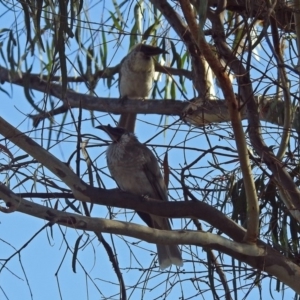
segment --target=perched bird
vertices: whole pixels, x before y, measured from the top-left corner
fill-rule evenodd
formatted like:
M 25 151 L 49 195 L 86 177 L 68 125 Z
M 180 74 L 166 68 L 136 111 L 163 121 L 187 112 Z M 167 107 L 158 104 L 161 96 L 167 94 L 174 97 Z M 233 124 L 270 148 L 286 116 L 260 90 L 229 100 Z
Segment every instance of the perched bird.
M 109 126 L 101 126 L 95 127 L 104 131 L 109 135 L 113 142 L 108 148 L 106 153 L 107 159 L 107 164 L 110 172 L 120 188 L 124 191 L 130 192 L 137 195 L 145 195 L 163 201 L 168 201 L 168 196 L 166 187 L 157 161 L 154 155 L 145 145 L 141 144 L 133 133 L 123 128 L 117 127 L 113 127 Z M 181 254 L 177 245 L 167 245 L 157 244 L 157 251 L 160 268 L 164 269 L 173 264 L 179 266 L 183 265 Z M 171 230 L 170 221 L 166 218 L 153 215 L 142 212 L 137 212 L 144 222 L 150 227 L 163 230 Z
M 119 72 L 119 90 L 121 99 L 133 98 L 134 99 L 146 99 L 149 95 L 152 88 L 155 70 L 154 61 L 152 57 L 153 56 L 168 52 L 158 47 L 147 45 L 140 43 L 135 46 L 127 56 L 125 56 L 121 62 Z M 134 132 L 136 118 L 136 114 L 125 113 L 121 114 L 118 126 L 125 128 L 131 132 Z

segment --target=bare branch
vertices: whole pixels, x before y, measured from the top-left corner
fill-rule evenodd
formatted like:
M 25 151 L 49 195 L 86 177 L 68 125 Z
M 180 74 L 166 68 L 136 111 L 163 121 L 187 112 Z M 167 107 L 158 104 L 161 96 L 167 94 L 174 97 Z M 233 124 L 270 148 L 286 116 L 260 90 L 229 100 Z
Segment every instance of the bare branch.
M 249 243 L 256 243 L 259 232 L 259 214 L 258 201 L 254 181 L 253 179 L 246 140 L 242 124 L 242 120 L 239 107 L 240 107 L 233 91 L 231 82 L 222 65 L 212 52 L 209 47 L 202 33 L 199 43 L 206 59 L 216 75 L 226 99 L 236 143 L 238 153 L 241 165 L 246 194 L 247 206 L 247 233 L 245 236 L 245 241 Z M 225 36 L 224 32 L 219 30 L 224 27 L 222 27 L 221 19 L 220 15 L 216 15 L 210 11 L 209 15 L 213 25 L 213 29 L 215 30 L 215 23 L 218 23 L 218 31 L 216 31 L 215 36 L 218 36 L 224 43 Z
M 17 196 L 5 186 L 1 183 L 0 188 L 0 195 L 6 202 L 8 206 L 12 206 L 18 211 L 43 219 L 72 228 L 91 231 L 98 231 L 125 235 L 144 240 L 150 243 L 175 244 L 189 244 L 209 247 L 226 253 L 257 268 L 262 269 L 271 274 L 277 277 L 296 291 L 300 292 L 299 282 L 300 278 L 300 267 L 293 263 L 264 243 L 259 242 L 259 246 L 245 244 L 230 241 L 217 235 L 203 232 L 167 231 L 157 230 L 139 225 L 122 222 L 82 216 L 76 215 L 71 213 L 63 212 L 28 201 Z M 195 210 L 195 202 L 185 203 L 174 203 L 157 201 L 156 205 L 163 206 L 169 205 L 178 206 L 179 210 L 175 209 L 173 210 L 160 208 L 161 213 L 170 214 L 170 212 L 182 215 L 184 211 L 180 208 L 181 205 L 192 208 L 189 215 L 197 215 L 202 213 L 199 208 Z M 122 199 L 121 203 L 127 206 L 128 203 L 136 205 L 139 201 L 129 201 Z M 245 231 L 229 219 L 236 230 Z M 152 209 L 147 210 L 148 213 L 153 211 L 153 203 L 149 203 L 148 207 Z M 113 205 L 111 196 L 107 201 Z M 228 229 L 233 227 L 226 225 L 223 229 Z M 146 202 L 142 201 L 140 206 L 145 206 Z M 216 214 L 224 215 L 215 209 Z M 216 220 L 220 225 L 220 220 L 217 216 Z M 203 214 L 208 216 L 207 211 Z M 257 257 L 262 256 L 261 260 Z M 207 205 L 211 210 L 213 208 Z M 203 205 L 200 201 L 198 204 Z
M 275 176 L 276 184 L 287 193 L 287 197 L 283 199 L 291 214 L 299 221 L 300 219 L 300 192 L 281 162 L 276 158 L 272 151 L 266 145 L 262 139 L 258 107 L 253 94 L 252 85 L 248 72 L 240 60 L 234 56 L 232 52 L 228 47 L 225 42 L 216 35 L 216 39 L 215 40 L 222 55 L 228 63 L 237 77 L 240 88 L 240 93 L 243 103 L 246 103 L 248 112 L 247 113 L 249 125 L 249 136 L 252 144 L 255 150 L 260 156 Z M 212 23 L 216 25 L 216 22 Z

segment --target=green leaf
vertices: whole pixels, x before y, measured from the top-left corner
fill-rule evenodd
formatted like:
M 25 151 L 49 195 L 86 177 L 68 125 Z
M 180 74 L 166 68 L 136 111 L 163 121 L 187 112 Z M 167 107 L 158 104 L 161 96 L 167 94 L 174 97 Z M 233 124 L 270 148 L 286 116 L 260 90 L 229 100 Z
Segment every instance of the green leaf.
M 174 80 L 172 80 L 171 85 L 170 93 L 171 97 L 171 99 L 175 100 L 176 98 L 176 85 Z
M 31 26 L 30 13 L 28 8 L 28 4 L 24 1 L 20 1 L 19 3 L 21 4 L 24 14 L 25 28 L 26 26 L 27 39 L 26 44 L 29 43 L 31 43 Z M 33 48 L 32 51 L 34 50 Z
M 83 235 L 84 234 L 80 235 L 77 239 L 75 243 L 73 256 L 72 259 L 72 268 L 74 273 L 76 273 L 76 264 L 77 256 L 79 248 L 80 242 L 83 236 Z
M 36 13 L 35 17 L 36 23 L 36 36 L 38 39 L 40 45 L 43 51 L 45 52 L 45 51 L 42 39 L 42 34 L 40 26 L 41 15 L 42 13 L 43 4 L 43 0 L 37 0 L 36 3 L 37 3 L 36 8 Z
M 27 154 L 23 155 L 21 155 L 13 158 L 12 162 L 16 162 L 17 161 L 22 160 L 29 157 L 29 155 Z
M 105 32 L 103 29 L 102 34 L 102 47 L 100 47 L 100 57 L 103 69 L 105 69 L 107 66 L 107 52 L 108 54 L 107 45 Z
M 142 36 L 142 41 L 147 40 L 150 35 L 156 35 L 156 31 L 157 31 L 156 29 L 160 26 L 160 22 L 161 21 L 157 20 L 149 27 L 148 27 Z
M 123 31 L 121 25 L 119 24 L 119 20 L 115 17 L 114 13 L 110 12 L 109 13 L 113 21 L 114 25 L 115 28 L 121 31 Z

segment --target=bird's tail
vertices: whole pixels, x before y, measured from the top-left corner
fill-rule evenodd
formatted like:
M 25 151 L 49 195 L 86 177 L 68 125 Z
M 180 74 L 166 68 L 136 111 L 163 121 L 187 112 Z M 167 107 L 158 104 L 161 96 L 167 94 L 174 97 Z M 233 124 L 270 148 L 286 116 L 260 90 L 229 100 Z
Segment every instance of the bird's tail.
M 125 113 L 121 114 L 118 124 L 118 127 L 121 127 L 126 129 L 131 132 L 134 132 L 136 119 L 137 115 L 136 114 L 128 113 Z
M 177 245 L 165 245 L 157 244 L 157 250 L 159 263 L 160 267 L 162 270 L 167 268 L 173 264 L 177 266 L 182 266 L 183 264 L 181 253 Z

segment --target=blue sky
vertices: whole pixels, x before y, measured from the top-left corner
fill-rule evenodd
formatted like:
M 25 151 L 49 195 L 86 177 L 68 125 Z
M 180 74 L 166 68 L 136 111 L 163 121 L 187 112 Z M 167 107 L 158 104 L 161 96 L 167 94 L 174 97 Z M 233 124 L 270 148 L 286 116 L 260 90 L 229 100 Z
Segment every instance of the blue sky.
M 72 273 L 72 252 L 66 250 L 68 245 L 72 251 L 78 238 L 83 232 L 54 225 L 51 232 L 49 227 L 40 232 L 26 247 L 7 264 L 7 270 L 0 272 L 0 299 L 30 299 L 32 294 L 32 299 L 59 299 L 61 294 L 61 299 L 118 299 L 119 287 L 107 255 L 102 246 L 91 232 L 83 236 L 83 241 L 90 239 L 88 243 L 78 252 L 78 258 L 84 269 L 77 262 L 77 273 Z M 157 267 L 153 272 L 141 271 L 139 266 L 129 251 L 129 247 L 121 237 L 104 234 L 106 240 L 114 244 L 117 250 L 118 258 L 124 275 L 126 286 L 134 286 L 139 280 L 139 287 L 129 299 L 156 299 L 167 289 L 165 279 L 170 275 L 169 284 L 177 284 L 170 295 L 166 295 L 166 299 L 179 299 L 181 295 L 181 287 L 178 283 L 179 279 L 184 280 L 184 294 L 186 299 L 198 293 L 197 286 L 201 289 L 206 300 L 212 299 L 211 292 L 205 292 L 209 287 L 201 276 L 206 270 L 207 255 L 201 248 L 191 247 L 204 263 L 203 267 L 186 260 L 184 267 L 185 272 L 180 273 L 179 277 L 171 272 L 160 272 Z M 45 225 L 45 221 L 15 212 L 10 214 L 0 214 L 0 261 L 7 258 L 20 248 Z M 11 93 L 11 99 L 1 92 L 2 110 L 1 116 L 25 133 L 33 130 L 31 120 L 25 116 L 33 111 L 24 95 L 23 89 L 16 86 L 11 87 L 6 83 L 0 87 Z M 181 135 L 174 131 L 168 131 L 152 140 L 150 144 L 174 145 L 182 141 L 182 135 L 195 136 L 187 145 L 191 147 L 205 149 L 209 147 L 202 129 L 194 129 L 180 123 L 177 127 L 183 131 Z M 150 125 L 145 122 L 159 124 L 160 116 L 141 116 L 142 122 L 138 122 L 136 134 L 141 142 L 146 141 L 158 132 L 159 128 L 155 125 Z M 146 266 L 150 265 L 156 246 L 128 238 L 139 260 Z M 67 160 L 69 156 L 76 149 L 75 138 L 69 138 L 60 146 L 56 146 L 51 149 L 51 153 L 63 160 Z M 275 280 L 273 279 L 268 287 L 268 279 L 264 283 L 262 299 L 269 297 L 269 288 L 272 292 L 273 299 L 293 299 L 294 293 L 289 289 L 284 294 L 275 292 Z M 129 37 L 125 37 L 120 48 L 110 47 L 111 65 L 116 65 L 128 51 Z M 108 139 L 105 134 L 91 128 L 90 116 L 89 112 L 84 112 L 82 132 L 88 134 L 100 135 L 102 139 Z M 169 161 L 173 168 L 178 168 L 184 165 L 186 158 L 182 156 L 180 150 L 172 150 L 169 154 Z M 100 82 L 96 91 L 99 96 L 104 96 L 109 94 L 113 97 L 118 97 L 117 84 L 109 90 Z M 101 144 L 102 148 L 89 148 L 90 153 L 94 159 L 107 148 L 98 140 L 91 139 L 88 144 L 93 145 Z M 220 141 L 216 136 L 212 136 L 208 139 L 212 145 L 223 145 L 227 146 L 233 144 L 233 140 L 226 140 Z M 113 124 L 112 118 L 99 112 L 95 112 L 98 121 L 104 124 Z M 103 207 L 95 207 L 92 214 L 95 217 L 107 218 L 107 210 Z M 0 29 L 9 25 L 14 16 L 6 13 L 0 20 Z M 212 160 L 211 156 L 206 156 L 197 167 L 204 172 Z M 73 125 L 65 127 L 65 132 L 60 138 L 66 137 L 70 134 L 77 135 Z M 119 213 L 118 220 L 131 218 L 132 212 L 125 213 L 117 209 L 112 210 Z M 89 12 L 91 20 L 97 20 L 100 7 L 94 9 Z M 30 134 L 32 138 L 40 139 L 42 130 L 40 126 L 37 131 Z M 199 155 L 196 151 L 189 151 L 187 161 L 191 161 Z M 251 294 L 251 299 L 260 298 L 259 289 L 255 287 Z M 104 154 L 95 162 L 100 167 L 105 167 Z M 173 228 L 181 228 L 185 225 L 178 220 L 173 220 Z M 178 199 L 182 197 L 181 193 L 170 189 L 171 196 Z M 107 188 L 117 187 L 112 180 L 106 179 L 105 183 Z M 32 57 L 35 62 L 33 72 L 39 72 L 38 57 Z M 126 268 L 129 264 L 129 260 L 136 269 L 128 275 Z M 158 147 L 154 149 L 160 154 L 162 159 L 166 148 Z M 222 124 L 207 129 L 208 133 L 215 130 L 221 130 Z M 183 259 L 191 258 L 184 252 L 189 251 L 189 247 L 183 247 Z M 71 44 L 70 53 L 70 59 L 74 61 L 76 57 Z M 168 117 L 164 122 L 171 123 L 178 119 L 173 117 Z M 11 148 L 15 156 L 22 154 L 15 148 Z M 138 217 L 134 217 L 133 222 L 143 224 Z M 244 291 L 240 289 L 238 298 L 242 300 Z M 226 257 L 224 262 L 230 266 L 231 259 Z M 226 274 L 230 281 L 232 275 L 230 269 Z M 37 102 L 41 98 L 41 94 L 35 93 Z M 58 115 L 55 119 L 59 124 L 62 117 Z M 32 186 L 23 185 L 22 188 L 30 190 Z M 78 92 L 87 92 L 81 85 Z M 196 274 L 192 271 L 194 267 L 198 268 Z M 207 176 L 212 178 L 216 175 L 212 173 Z M 74 115 L 78 116 L 78 110 L 74 110 Z M 26 43 L 23 36 L 20 43 Z M 16 184 L 17 180 L 11 182 L 11 186 Z M 53 144 L 57 143 L 53 134 Z M 227 168 L 234 168 L 234 163 Z M 107 6 L 111 11 L 114 7 Z M 191 128 L 194 132 L 187 133 Z M 142 286 L 148 287 L 143 291 Z M 241 279 L 241 286 L 245 279 Z M 93 281 L 98 285 L 97 289 Z M 4 61 L 0 60 L 1 66 Z M 174 185 L 178 187 L 176 181 Z

